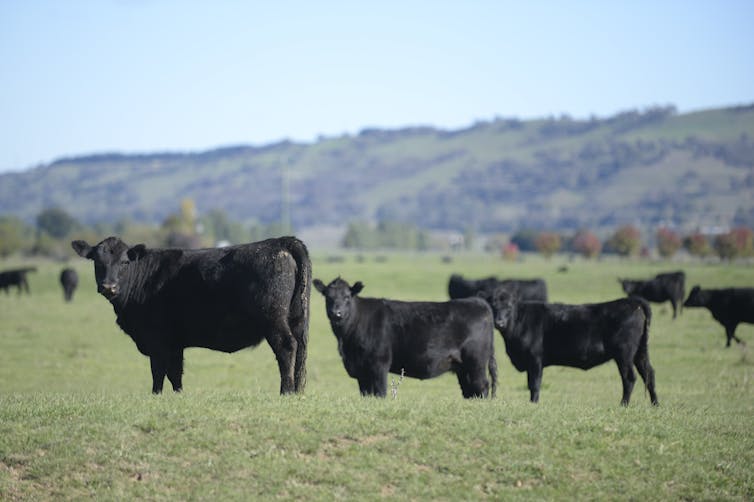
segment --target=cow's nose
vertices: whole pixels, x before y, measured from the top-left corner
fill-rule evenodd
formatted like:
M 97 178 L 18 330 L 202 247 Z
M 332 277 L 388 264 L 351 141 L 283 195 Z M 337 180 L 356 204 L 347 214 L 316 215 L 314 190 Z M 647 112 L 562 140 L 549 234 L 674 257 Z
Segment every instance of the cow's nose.
M 342 312 L 338 310 L 336 311 L 334 311 L 333 314 L 334 317 L 339 319 L 342 318 Z
M 102 286 L 102 292 L 107 296 L 112 296 L 116 294 L 117 292 L 117 284 L 113 283 L 104 283 Z

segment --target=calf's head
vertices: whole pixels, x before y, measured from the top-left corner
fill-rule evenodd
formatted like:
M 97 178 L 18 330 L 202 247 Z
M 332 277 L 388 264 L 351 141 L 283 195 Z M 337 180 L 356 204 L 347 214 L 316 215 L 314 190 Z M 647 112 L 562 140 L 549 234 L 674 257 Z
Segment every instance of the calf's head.
M 511 293 L 503 287 L 498 287 L 491 291 L 487 290 L 480 292 L 478 295 L 485 299 L 492 309 L 494 323 L 496 328 L 501 331 L 505 331 L 509 330 L 515 320 L 516 312 L 516 299 L 515 295 Z
M 619 278 L 618 280 L 621 285 L 623 290 L 627 295 L 632 295 L 637 289 L 639 284 L 637 281 L 621 279 Z
M 339 324 L 348 320 L 352 313 L 354 297 L 363 289 L 364 285 L 358 280 L 352 287 L 344 280 L 339 277 L 326 286 L 320 279 L 314 279 L 312 283 L 317 290 L 325 297 L 326 305 L 326 310 L 328 317 L 332 323 Z
M 706 305 L 706 299 L 704 293 L 698 285 L 694 286 L 685 302 L 683 303 L 684 307 L 702 307 Z
M 130 262 L 136 260 L 144 255 L 146 247 L 142 244 L 130 247 L 117 237 L 109 237 L 92 247 L 83 240 L 76 240 L 71 243 L 74 250 L 81 256 L 94 261 L 96 282 L 98 292 L 109 299 L 116 297 L 121 289 L 121 279 Z

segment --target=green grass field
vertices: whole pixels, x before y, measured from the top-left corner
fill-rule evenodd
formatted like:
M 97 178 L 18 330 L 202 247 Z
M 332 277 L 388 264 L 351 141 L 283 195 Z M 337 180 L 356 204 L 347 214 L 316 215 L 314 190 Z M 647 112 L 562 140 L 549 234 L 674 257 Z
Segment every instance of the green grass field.
M 43 262 L 31 277 L 32 296 L 0 293 L 0 500 L 95 499 L 99 500 L 406 499 L 428 500 L 525 499 L 754 500 L 754 355 L 745 347 L 724 348 L 724 329 L 703 309 L 688 309 L 674 322 L 668 305 L 654 304 L 649 353 L 655 369 L 660 406 L 653 408 L 639 380 L 628 408 L 620 408 L 621 383 L 614 363 L 587 371 L 556 367 L 545 368 L 540 404 L 529 404 L 525 374 L 516 372 L 505 354 L 501 336 L 495 335 L 500 378 L 497 400 L 464 400 L 452 373 L 431 381 L 397 380 L 397 399 L 362 398 L 344 370 L 318 293 L 313 292 L 307 389 L 303 396 L 280 397 L 277 367 L 268 345 L 230 355 L 199 349 L 187 349 L 183 393 L 152 396 L 149 363 L 116 325 L 110 304 L 96 293 L 90 261 L 78 260 L 81 284 L 72 304 L 64 304 L 57 278 L 62 265 Z M 616 276 L 639 277 L 679 268 L 679 264 L 612 261 L 569 263 L 569 273 L 555 272 L 565 259 L 547 261 L 534 257 L 513 265 L 487 256 L 458 256 L 448 265 L 436 255 L 390 255 L 384 264 L 367 255 L 362 263 L 347 255 L 345 263 L 333 264 L 315 256 L 313 275 L 327 282 L 339 274 L 350 281 L 361 280 L 366 285 L 363 295 L 404 299 L 445 300 L 449 274 L 545 277 L 553 301 L 572 303 L 608 300 L 622 296 Z M 754 285 L 752 266 L 684 264 L 690 287 L 697 283 L 710 287 Z M 754 325 L 740 325 L 738 335 L 754 347 Z M 5 261 L 0 269 L 19 264 Z

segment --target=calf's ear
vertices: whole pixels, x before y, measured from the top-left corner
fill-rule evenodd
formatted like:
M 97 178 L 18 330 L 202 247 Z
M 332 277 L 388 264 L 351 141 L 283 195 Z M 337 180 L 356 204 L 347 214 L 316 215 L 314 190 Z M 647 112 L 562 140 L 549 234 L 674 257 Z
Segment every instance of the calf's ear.
M 362 282 L 361 281 L 357 281 L 350 289 L 352 296 L 356 296 L 357 294 L 363 290 L 364 286 Z
M 137 260 L 143 257 L 146 253 L 146 246 L 143 244 L 138 244 L 128 249 L 127 254 L 129 260 Z
M 324 295 L 325 293 L 326 287 L 322 281 L 318 279 L 314 278 L 312 282 L 313 285 L 317 291 Z
M 91 254 L 92 248 L 86 242 L 82 240 L 75 240 L 71 242 L 72 247 L 77 254 L 82 257 L 91 259 Z

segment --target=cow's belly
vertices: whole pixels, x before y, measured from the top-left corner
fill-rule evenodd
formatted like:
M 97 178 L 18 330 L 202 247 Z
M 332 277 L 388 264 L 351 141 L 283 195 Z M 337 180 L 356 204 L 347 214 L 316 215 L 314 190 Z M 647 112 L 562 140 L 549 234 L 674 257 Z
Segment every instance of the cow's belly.
M 399 374 L 403 372 L 406 376 L 419 379 L 427 379 L 436 377 L 452 369 L 456 364 L 460 362 L 460 354 L 449 353 L 441 356 L 432 358 L 425 356 L 401 357 L 397 357 L 393 354 L 393 360 L 390 369 L 390 373 Z
M 186 347 L 198 347 L 230 353 L 249 347 L 255 346 L 265 339 L 265 334 L 261 329 L 255 328 L 250 324 L 226 323 L 213 326 L 205 326 L 204 329 L 198 328 L 189 328 L 185 331 L 182 344 Z

